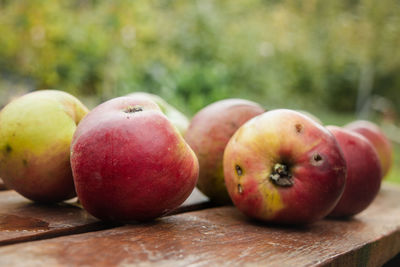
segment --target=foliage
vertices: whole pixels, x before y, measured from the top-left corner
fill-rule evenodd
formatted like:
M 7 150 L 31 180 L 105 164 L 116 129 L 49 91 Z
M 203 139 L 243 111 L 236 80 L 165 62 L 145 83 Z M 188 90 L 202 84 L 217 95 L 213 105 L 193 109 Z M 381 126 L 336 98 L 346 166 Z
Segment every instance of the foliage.
M 400 183 L 400 165 L 398 164 L 400 161 L 400 145 L 398 144 L 393 144 L 394 152 L 394 158 L 392 167 L 387 176 L 385 179 L 390 182 L 399 183 Z
M 378 3 L 372 0 L 303 1 L 287 0 L 240 0 L 234 1 L 220 0 L 175 1 L 167 0 L 131 1 L 68 0 L 57 1 L 35 0 L 0 0 L 0 75 L 5 79 L 16 77 L 30 81 L 32 88 L 59 88 L 80 96 L 97 96 L 99 101 L 136 91 L 147 91 L 158 94 L 187 112 L 193 113 L 205 105 L 216 100 L 229 97 L 242 97 L 255 100 L 270 108 L 287 107 L 312 109 L 327 108 L 340 111 L 354 111 L 362 69 L 370 69 L 373 83 L 372 93 L 386 96 L 396 103 L 400 103 L 400 54 L 398 50 L 400 43 L 400 5 L 398 0 L 383 0 Z

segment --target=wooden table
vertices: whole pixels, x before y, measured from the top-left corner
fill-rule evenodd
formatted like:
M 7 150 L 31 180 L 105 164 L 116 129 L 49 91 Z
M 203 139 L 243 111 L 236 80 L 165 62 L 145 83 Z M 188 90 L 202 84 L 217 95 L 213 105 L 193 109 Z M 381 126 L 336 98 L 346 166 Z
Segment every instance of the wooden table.
M 33 204 L 12 191 L 0 191 L 0 266 L 128 266 L 132 265 L 143 266 L 153 265 L 160 266 L 310 266 L 318 265 L 335 266 L 380 266 L 394 257 L 400 252 L 400 187 L 388 184 L 384 184 L 377 198 L 369 208 L 351 220 L 323 220 L 311 225 L 302 227 L 282 227 L 264 224 L 253 221 L 244 216 L 233 206 L 214 207 L 197 191 L 173 214 L 149 223 L 125 225 L 109 225 L 99 221 L 71 202 L 47 206 Z

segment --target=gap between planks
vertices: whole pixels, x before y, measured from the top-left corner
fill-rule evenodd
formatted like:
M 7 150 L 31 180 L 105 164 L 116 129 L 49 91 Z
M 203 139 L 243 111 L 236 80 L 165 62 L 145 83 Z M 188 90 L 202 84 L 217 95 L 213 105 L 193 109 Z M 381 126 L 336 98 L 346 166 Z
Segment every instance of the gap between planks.
M 24 198 L 11 190 L 0 191 L 0 246 L 5 246 L 19 243 L 35 241 L 54 238 L 63 236 L 80 234 L 110 229 L 126 225 L 122 223 L 105 223 L 93 217 L 75 204 L 76 200 L 71 200 L 63 203 L 52 205 L 45 205 L 35 204 Z M 196 188 L 185 202 L 181 206 L 164 216 L 165 217 L 188 212 L 207 209 L 215 206 Z M 62 214 L 64 211 L 68 216 Z

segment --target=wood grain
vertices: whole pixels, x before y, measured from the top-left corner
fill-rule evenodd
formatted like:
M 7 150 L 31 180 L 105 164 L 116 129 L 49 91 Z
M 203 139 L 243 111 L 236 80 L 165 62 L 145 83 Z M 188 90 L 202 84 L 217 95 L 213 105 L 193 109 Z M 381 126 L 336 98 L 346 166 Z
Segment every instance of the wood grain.
M 82 209 L 70 204 L 66 203 L 50 205 L 41 205 L 33 203 L 19 195 L 15 191 L 10 190 L 0 192 L 0 245 L 4 245 L 12 243 L 58 236 L 73 233 L 77 233 L 100 229 L 105 229 L 105 226 L 96 219 L 88 214 Z
M 9 190 L 0 192 L 0 246 L 33 240 L 44 239 L 59 236 L 112 228 L 123 224 L 106 224 L 98 220 L 90 215 L 76 204 L 76 198 L 67 202 L 51 205 L 44 205 L 36 204 L 18 195 L 15 191 Z M 209 207 L 208 199 L 196 189 L 188 199 L 179 208 L 174 211 L 174 214 L 187 211 L 202 209 Z
M 146 266 L 150 265 L 165 266 L 252 266 L 256 265 L 281 266 L 310 266 L 317 265 L 340 266 L 379 266 L 397 254 L 400 250 L 400 187 L 385 185 L 376 200 L 367 210 L 350 220 L 324 220 L 305 227 L 280 227 L 252 221 L 245 217 L 233 207 L 221 207 L 185 213 L 162 218 L 152 223 L 125 226 L 112 229 L 8 246 L 0 248 L 0 265 L 49 266 L 83 266 L 87 265 L 100 266 L 131 265 Z

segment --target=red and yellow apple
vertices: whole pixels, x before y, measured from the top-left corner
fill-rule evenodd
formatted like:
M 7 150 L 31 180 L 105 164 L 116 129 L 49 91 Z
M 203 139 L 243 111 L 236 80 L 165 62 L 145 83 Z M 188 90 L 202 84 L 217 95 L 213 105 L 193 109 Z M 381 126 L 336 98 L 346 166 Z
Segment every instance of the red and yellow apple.
M 213 201 L 222 204 L 231 203 L 230 199 L 225 187 L 223 168 L 223 155 L 225 147 L 231 137 L 238 128 L 244 123 L 255 116 L 264 112 L 263 108 L 255 102 L 241 99 L 227 99 L 210 104 L 198 112 L 193 118 L 185 135 L 185 139 L 195 152 L 199 160 L 200 168 L 199 179 L 197 185 L 201 192 L 208 196 Z
M 295 110 L 306 116 L 312 119 L 318 123 L 322 125 L 323 125 L 322 121 L 317 117 L 313 114 L 308 111 L 304 110 Z
M 171 122 L 179 131 L 182 135 L 184 135 L 189 125 L 189 120 L 184 114 L 168 103 L 163 99 L 160 96 L 153 94 L 145 92 L 136 92 L 134 93 L 128 94 L 127 96 L 135 97 L 148 98 L 153 101 L 159 106 L 161 110 L 167 117 Z
M 54 90 L 42 90 L 27 94 L 15 99 L 5 106 L 0 113 L 0 175 L 7 187 L 15 190 L 27 198 L 39 202 L 56 202 L 75 197 L 75 192 L 69 158 L 70 144 L 78 123 L 88 112 L 87 108 L 77 99 L 68 93 Z
M 383 176 L 381 177 L 385 177 L 392 165 L 393 159 L 393 152 L 391 144 L 389 140 L 380 128 L 375 124 L 369 121 L 359 120 L 348 124 L 343 127 L 345 128 L 358 133 L 362 135 L 369 140 L 376 150 L 378 154 L 379 159 L 381 163 Z
M 340 148 L 333 135 L 324 127 L 315 121 L 295 111 L 282 109 L 267 112 L 252 119 L 241 126 L 232 137 L 226 147 L 224 155 L 224 170 L 226 186 L 233 202 L 238 209 L 250 217 L 269 222 L 288 224 L 299 224 L 310 223 L 325 217 L 335 206 L 343 192 L 346 178 L 346 163 Z
M 133 97 L 120 97 L 108 101 L 94 108 L 80 123 L 74 136 L 71 147 L 71 164 L 77 193 L 83 207 L 94 216 L 104 220 L 117 221 L 138 221 L 149 220 L 165 214 L 180 205 L 190 194 L 194 188 L 198 177 L 198 161 L 194 153 L 184 140 L 182 136 L 161 111 L 157 104 L 147 98 Z
M 377 152 L 371 143 L 361 135 L 346 129 L 334 126 L 327 126 L 338 142 L 343 152 L 347 165 L 347 178 L 344 192 L 338 203 L 329 216 L 334 217 L 346 217 L 354 215 L 366 209 L 374 199 L 379 191 L 382 177 L 382 171 Z

